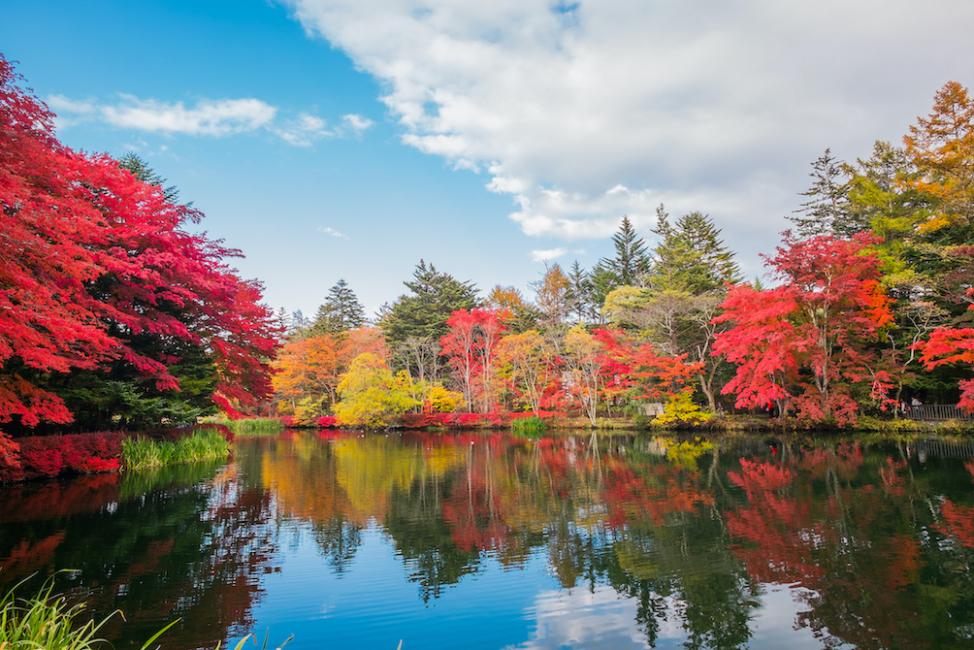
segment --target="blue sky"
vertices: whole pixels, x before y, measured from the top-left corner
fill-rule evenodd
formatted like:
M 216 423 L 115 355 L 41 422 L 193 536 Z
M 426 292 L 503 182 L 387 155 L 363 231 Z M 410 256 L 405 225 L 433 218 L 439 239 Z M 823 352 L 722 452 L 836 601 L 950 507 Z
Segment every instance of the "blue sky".
M 974 43 L 967 32 L 974 19 L 974 4 L 965 0 L 933 0 L 922 13 L 908 0 L 834 0 L 795 4 L 767 0 L 685 3 L 627 0 L 567 3 L 548 0 L 494 0 L 488 4 L 427 0 L 42 1 L 5 3 L 0 49 L 61 116 L 60 137 L 74 147 L 118 155 L 135 150 L 206 213 L 205 229 L 246 253 L 238 265 L 244 275 L 263 280 L 269 304 L 312 312 L 337 278 L 346 277 L 370 311 L 395 298 L 420 257 L 480 286 L 514 285 L 526 290 L 549 258 L 567 264 L 576 257 L 587 267 L 610 250 L 608 239 L 625 213 L 649 239 L 655 207 L 662 201 L 676 214 L 696 209 L 712 215 L 750 276 L 760 273 L 759 253 L 770 251 L 807 182 L 807 165 L 828 145 L 844 160 L 867 155 L 875 138 L 897 141 L 915 116 L 928 110 L 935 89 L 951 78 L 970 85 Z
M 61 138 L 73 147 L 119 155 L 134 149 L 208 215 L 203 225 L 209 233 L 244 251 L 246 258 L 237 262 L 243 274 L 263 280 L 269 304 L 313 312 L 326 290 L 340 277 L 346 277 L 370 311 L 395 298 L 419 258 L 486 287 L 490 282 L 523 286 L 543 268 L 528 255 L 540 242 L 523 237 L 515 224 L 505 219 L 511 200 L 485 191 L 482 178 L 399 143 L 400 130 L 379 101 L 380 85 L 325 41 L 309 39 L 284 7 L 259 0 L 224 2 L 38 2 L 7 5 L 0 29 L 2 49 L 41 98 L 60 95 L 79 101 L 117 102 L 119 93 L 190 105 L 205 99 L 256 97 L 290 115 L 308 111 L 334 123 L 352 112 L 375 121 L 362 135 L 322 139 L 307 147 L 294 146 L 263 130 L 225 136 L 170 134 L 122 128 L 85 120 L 60 129 Z M 329 227 L 348 237 L 343 239 L 321 232 Z

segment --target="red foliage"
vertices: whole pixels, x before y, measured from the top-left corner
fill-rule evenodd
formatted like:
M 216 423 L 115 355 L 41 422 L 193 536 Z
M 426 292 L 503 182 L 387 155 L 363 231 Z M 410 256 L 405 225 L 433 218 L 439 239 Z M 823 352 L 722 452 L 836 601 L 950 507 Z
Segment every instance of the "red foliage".
M 54 477 L 64 473 L 86 474 L 117 471 L 120 467 L 121 443 L 125 434 L 117 432 L 99 432 L 95 433 L 27 437 L 20 439 L 19 471 L 6 473 L 0 477 L 4 480 L 14 480 L 37 477 Z
M 785 243 L 768 262 L 783 282 L 777 289 L 758 290 L 744 284 L 731 288 L 715 321 L 731 325 L 717 336 L 713 350 L 737 365 L 735 376 L 723 387 L 723 394 L 735 394 L 738 408 L 767 408 L 776 403 L 782 413 L 795 407 L 800 417 L 815 422 L 834 420 L 842 425 L 855 420 L 857 405 L 849 391 L 854 383 L 867 385 L 873 398 L 884 408 L 890 405 L 888 394 L 894 379 L 891 368 L 886 368 L 873 343 L 882 327 L 892 322 L 888 299 L 880 284 L 879 260 L 865 250 L 875 241 L 871 236 L 859 235 L 849 241 L 826 235 L 797 241 L 786 232 Z
M 72 419 L 61 398 L 30 383 L 30 373 L 65 373 L 75 369 L 91 370 L 123 361 L 163 390 L 178 390 L 178 383 L 166 368 L 176 359 L 146 356 L 129 345 L 128 335 L 150 334 L 205 345 L 214 354 L 219 381 L 214 400 L 227 409 L 246 407 L 270 393 L 266 357 L 274 352 L 277 334 L 269 308 L 260 304 L 261 286 L 240 279 L 222 260 L 239 254 L 199 234 L 191 234 L 182 228 L 201 219 L 199 211 L 167 200 L 161 188 L 141 182 L 107 156 L 80 154 L 59 143 L 54 134 L 52 113 L 20 86 L 11 65 L 0 56 L 0 200 L 4 234 L 0 244 L 0 364 L 25 370 L 0 376 L 0 423 L 17 418 L 28 427 L 43 421 L 66 423 Z
M 920 344 L 921 358 L 925 366 L 929 370 L 945 365 L 956 364 L 965 364 L 969 366 L 974 366 L 974 328 L 949 328 L 943 327 L 935 330 L 927 341 Z M 968 379 L 960 382 L 961 393 L 959 407 L 969 413 L 974 413 L 974 379 Z M 970 298 L 974 298 L 974 287 L 966 292 Z M 974 312 L 974 303 L 968 308 Z
M 940 531 L 955 538 L 960 544 L 968 548 L 974 548 L 974 507 L 955 504 L 952 500 L 946 499 L 943 503 L 941 510 L 943 521 L 935 526 Z
M 488 412 L 494 407 L 498 388 L 495 383 L 496 347 L 505 328 L 506 311 L 501 310 L 473 309 L 454 311 L 446 322 L 450 331 L 440 339 L 441 354 L 446 357 L 462 389 L 468 408 L 472 409 L 476 406 L 483 412 Z
M 593 336 L 601 344 L 604 351 L 601 360 L 601 371 L 607 395 L 629 393 L 634 399 L 660 401 L 688 389 L 691 383 L 702 369 L 703 363 L 687 363 L 687 355 L 668 356 L 660 354 L 651 343 L 639 343 L 626 336 L 622 331 L 602 328 L 593 331 Z
M 790 484 L 794 477 L 793 473 L 788 469 L 772 463 L 759 462 L 741 458 L 739 462 L 741 467 L 741 472 L 728 472 L 728 477 L 731 482 L 745 490 L 749 494 L 763 490 L 778 490 Z
M 317 419 L 317 423 L 318 427 L 323 428 L 333 428 L 337 426 L 337 418 L 334 416 L 323 416 Z

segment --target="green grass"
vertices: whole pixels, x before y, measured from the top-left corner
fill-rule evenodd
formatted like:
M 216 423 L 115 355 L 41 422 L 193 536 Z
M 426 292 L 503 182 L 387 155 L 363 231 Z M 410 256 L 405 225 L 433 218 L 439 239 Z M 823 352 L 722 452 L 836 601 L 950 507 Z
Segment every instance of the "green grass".
M 18 584 L 0 599 L 0 648 L 12 648 L 58 650 L 87 650 L 107 647 L 107 643 L 98 637 L 98 632 L 118 611 L 99 621 L 89 620 L 85 623 L 80 621 L 85 610 L 83 604 L 69 605 L 64 596 L 54 594 L 54 577 L 45 581 L 39 593 L 34 598 L 24 599 L 16 597 L 15 590 L 24 583 Z
M 213 417 L 201 419 L 201 423 L 210 423 L 223 425 L 229 428 L 234 435 L 245 436 L 276 435 L 282 432 L 285 428 L 283 422 L 278 418 L 247 418 L 235 420 L 224 418 Z
M 123 440 L 122 447 L 122 458 L 127 469 L 134 470 L 163 467 L 169 465 L 226 459 L 229 453 L 229 443 L 218 431 L 204 429 L 174 441 L 161 441 L 143 437 L 136 437 Z
M 515 435 L 529 437 L 537 437 L 545 434 L 548 430 L 547 423 L 542 419 L 538 417 L 529 417 L 527 418 L 521 418 L 513 420 L 511 424 L 512 431 Z
M 0 650 L 108 650 L 112 646 L 98 635 L 100 629 L 115 616 L 123 616 L 118 610 L 99 621 L 85 619 L 85 604 L 69 605 L 64 595 L 54 593 L 54 575 L 44 582 L 39 592 L 33 598 L 18 598 L 15 593 L 28 579 L 19 583 L 0 598 Z M 170 628 L 179 622 L 178 618 L 158 631 L 141 646 L 140 650 L 160 647 L 153 644 Z M 249 633 L 234 646 L 234 650 L 242 650 L 248 642 L 257 648 L 257 637 Z M 277 648 L 283 648 L 293 638 L 289 637 Z M 267 636 L 260 647 L 265 650 L 268 646 Z M 219 642 L 215 650 L 222 650 Z

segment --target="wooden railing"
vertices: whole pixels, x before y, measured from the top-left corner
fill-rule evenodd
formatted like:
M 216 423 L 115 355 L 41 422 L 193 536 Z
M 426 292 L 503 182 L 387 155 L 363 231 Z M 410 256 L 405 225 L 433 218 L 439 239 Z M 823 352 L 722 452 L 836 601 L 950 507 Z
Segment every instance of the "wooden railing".
M 957 420 L 973 420 L 974 416 L 965 413 L 959 409 L 956 405 L 944 404 L 923 404 L 925 405 L 908 406 L 905 416 L 913 420 L 934 421 Z

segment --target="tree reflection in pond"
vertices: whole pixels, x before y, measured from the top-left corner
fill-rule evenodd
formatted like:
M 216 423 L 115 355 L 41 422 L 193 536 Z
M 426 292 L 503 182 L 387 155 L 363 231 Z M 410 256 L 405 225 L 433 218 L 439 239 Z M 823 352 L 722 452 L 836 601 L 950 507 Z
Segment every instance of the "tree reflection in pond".
M 503 435 L 304 433 L 240 441 L 231 464 L 13 486 L 0 490 L 0 559 L 3 582 L 62 567 L 80 570 L 66 585 L 101 614 L 120 607 L 130 620 L 107 629 L 118 647 L 135 647 L 164 621 L 181 616 L 171 647 L 205 647 L 263 625 L 297 637 L 293 647 L 318 647 L 321 642 L 356 639 L 365 647 L 384 644 L 385 625 L 417 647 L 452 647 L 460 637 L 468 647 L 572 645 L 602 647 L 679 644 L 694 648 L 793 645 L 884 647 L 963 647 L 970 642 L 974 588 L 969 567 L 974 553 L 974 468 L 965 445 L 842 441 L 692 440 L 623 436 L 597 440 L 586 434 L 524 439 Z M 558 615 L 585 622 L 586 628 L 558 626 Z M 396 596 L 411 583 L 414 597 Z

